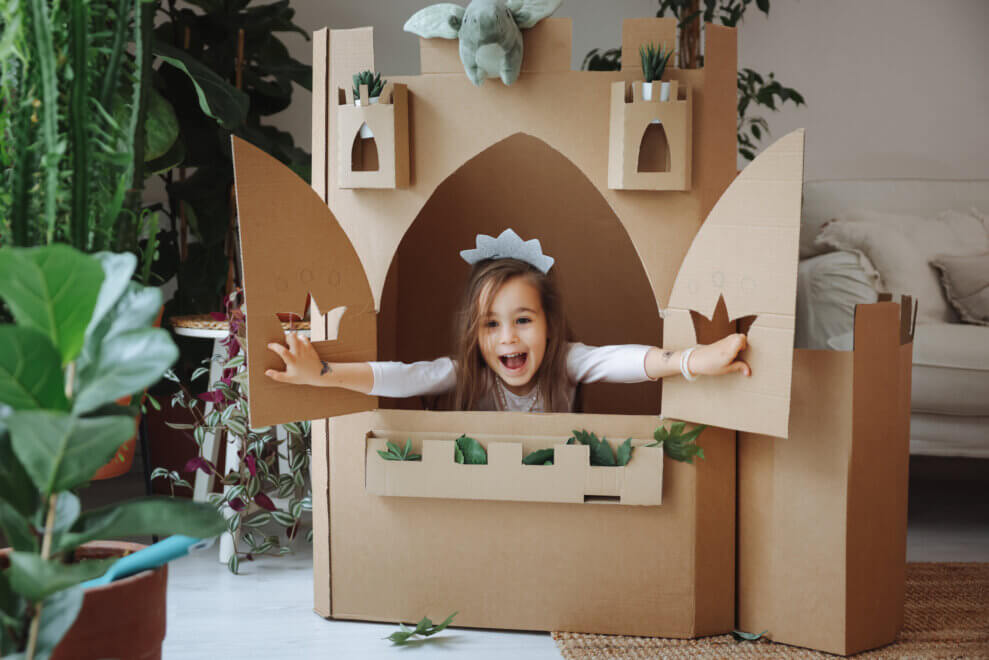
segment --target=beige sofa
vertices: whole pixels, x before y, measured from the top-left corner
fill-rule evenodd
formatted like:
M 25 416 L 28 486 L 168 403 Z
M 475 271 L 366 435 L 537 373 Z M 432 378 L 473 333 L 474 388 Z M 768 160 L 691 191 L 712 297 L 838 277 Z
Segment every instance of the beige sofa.
M 877 293 L 872 279 L 866 274 L 859 254 L 843 251 L 830 251 L 814 242 L 825 222 L 855 208 L 931 217 L 949 209 L 964 212 L 974 207 L 989 212 L 989 180 L 911 180 L 826 180 L 805 182 L 801 237 L 801 259 L 798 283 L 796 347 L 803 348 L 849 350 L 854 304 L 876 301 Z M 989 458 L 989 327 L 955 322 L 918 323 L 915 336 L 912 382 L 911 454 Z

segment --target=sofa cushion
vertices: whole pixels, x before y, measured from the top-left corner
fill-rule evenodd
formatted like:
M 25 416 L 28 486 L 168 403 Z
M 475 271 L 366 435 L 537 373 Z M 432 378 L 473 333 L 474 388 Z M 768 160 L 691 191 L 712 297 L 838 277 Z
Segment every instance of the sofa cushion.
M 946 299 L 935 269 L 929 262 L 941 254 L 963 255 L 989 251 L 989 235 L 981 219 L 972 213 L 944 212 L 935 219 L 865 210 L 848 212 L 824 226 L 817 238 L 817 243 L 839 250 L 854 252 L 862 256 L 862 267 L 873 280 L 878 291 L 915 296 L 919 306 L 918 319 L 922 322 L 953 322 L 959 319 Z
M 927 324 L 916 328 L 913 352 L 913 363 L 912 412 L 975 416 L 989 416 L 989 327 L 963 324 Z
M 930 263 L 939 270 L 946 297 L 962 320 L 967 323 L 989 326 L 989 252 L 978 255 L 964 256 L 941 255 Z

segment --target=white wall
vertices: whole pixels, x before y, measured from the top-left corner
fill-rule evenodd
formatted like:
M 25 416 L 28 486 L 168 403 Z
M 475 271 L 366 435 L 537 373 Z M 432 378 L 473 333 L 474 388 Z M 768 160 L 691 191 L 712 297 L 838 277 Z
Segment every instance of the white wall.
M 766 116 L 776 138 L 797 127 L 808 128 L 805 178 L 916 177 L 949 178 L 989 178 L 989 39 L 989 0 L 774 0 L 769 18 L 752 8 L 739 33 L 739 65 L 763 72 L 774 71 L 780 80 L 804 93 L 808 105 L 799 109 L 789 107 Z M 416 74 L 419 68 L 417 37 L 401 31 L 406 18 L 431 0 L 293 0 L 298 25 L 309 31 L 326 26 L 336 28 L 375 26 L 375 67 L 385 75 Z M 590 48 L 618 45 L 623 18 L 655 15 L 656 0 L 566 0 L 556 15 L 574 19 L 574 68 Z M 309 146 L 310 94 L 299 89 L 292 107 L 274 119 L 278 125 L 293 132 L 298 143 Z M 288 34 L 284 40 L 298 59 L 311 62 L 310 43 Z

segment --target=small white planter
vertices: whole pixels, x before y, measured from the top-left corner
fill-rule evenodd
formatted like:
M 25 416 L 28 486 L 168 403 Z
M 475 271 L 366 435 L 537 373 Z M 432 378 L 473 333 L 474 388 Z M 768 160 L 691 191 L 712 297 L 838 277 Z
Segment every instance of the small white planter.
M 655 85 L 659 85 L 659 101 L 666 102 L 669 100 L 670 84 L 669 82 L 661 82 L 657 83 L 653 82 L 642 82 L 642 98 L 646 101 L 652 101 L 653 97 L 653 89 Z
M 360 131 L 360 137 L 366 139 L 374 137 L 372 132 L 366 124 L 362 124 Z M 369 98 L 369 105 L 373 105 L 379 102 L 380 97 L 377 96 Z M 357 97 L 354 102 L 356 106 L 361 107 L 361 100 Z

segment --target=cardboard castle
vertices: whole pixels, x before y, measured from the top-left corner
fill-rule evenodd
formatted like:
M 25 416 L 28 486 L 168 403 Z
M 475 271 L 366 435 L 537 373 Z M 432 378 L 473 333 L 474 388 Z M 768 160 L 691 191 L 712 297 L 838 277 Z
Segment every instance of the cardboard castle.
M 404 622 L 459 609 L 458 626 L 686 637 L 765 628 L 773 640 L 846 654 L 892 642 L 902 621 L 912 304 L 887 301 L 858 308 L 853 353 L 793 350 L 803 156 L 803 131 L 785 136 L 735 176 L 736 34 L 732 29 L 707 24 L 704 69 L 666 69 L 674 88 L 666 102 L 643 100 L 636 51 L 644 42 L 675 43 L 675 20 L 645 19 L 624 22 L 622 72 L 572 72 L 570 20 L 547 19 L 525 33 L 522 76 L 509 88 L 494 80 L 476 89 L 463 74 L 455 41 L 420 40 L 421 75 L 392 77 L 377 105 L 368 105 L 366 86 L 353 98 L 351 74 L 374 67 L 372 29 L 318 31 L 314 36 L 312 187 L 252 145 L 233 140 L 247 304 L 251 421 L 256 426 L 312 418 L 315 611 L 329 618 Z M 576 335 L 588 344 L 639 343 L 680 348 L 745 331 L 753 376 L 631 385 L 593 384 L 582 388 L 582 414 L 436 412 L 428 401 L 391 401 L 337 389 L 288 386 L 263 377 L 280 362 L 264 345 L 283 338 L 277 312 L 301 312 L 311 294 L 313 339 L 323 360 L 430 360 L 450 351 L 452 310 L 468 269 L 457 254 L 480 233 L 495 235 L 509 225 L 525 238 L 539 237 L 554 266 Z M 675 420 L 711 426 L 700 437 L 707 459 L 687 466 L 643 446 L 657 426 Z M 606 474 L 588 465 L 586 447 L 560 448 L 574 428 L 637 444 L 631 463 Z M 452 440 L 463 432 L 481 441 L 491 457 L 486 466 L 454 465 Z M 422 462 L 386 464 L 375 451 L 388 439 L 411 440 Z M 557 446 L 555 466 L 522 466 L 525 452 Z

